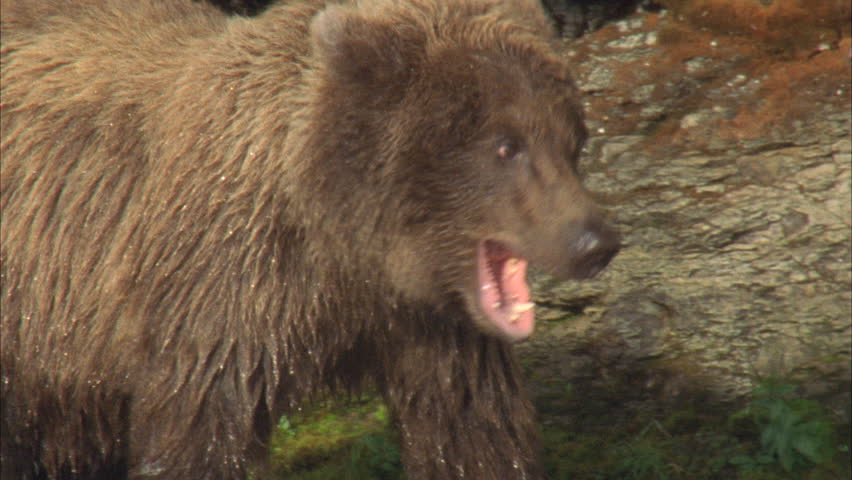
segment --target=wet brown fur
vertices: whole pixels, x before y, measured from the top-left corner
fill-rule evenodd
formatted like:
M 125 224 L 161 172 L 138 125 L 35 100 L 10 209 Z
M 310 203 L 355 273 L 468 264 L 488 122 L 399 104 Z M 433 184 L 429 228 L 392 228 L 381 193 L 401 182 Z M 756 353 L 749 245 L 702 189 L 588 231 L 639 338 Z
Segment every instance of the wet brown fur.
M 382 392 L 401 427 L 405 468 L 410 479 L 540 479 L 533 414 L 508 342 L 476 327 L 462 291 L 470 286 L 475 241 L 493 232 L 521 245 L 559 219 L 580 217 L 590 206 L 571 166 L 584 133 L 574 87 L 543 31 L 548 23 L 533 2 L 411 0 L 404 6 L 386 0 L 331 8 L 317 20 L 318 3 L 274 6 L 255 19 L 227 18 L 212 7 L 187 1 L 2 2 L 2 177 L 0 181 L 2 288 L 2 393 L 2 480 L 44 478 L 245 479 L 248 463 L 261 452 L 276 418 L 315 394 L 372 383 Z M 546 157 L 517 182 L 493 164 L 494 141 L 511 125 Z

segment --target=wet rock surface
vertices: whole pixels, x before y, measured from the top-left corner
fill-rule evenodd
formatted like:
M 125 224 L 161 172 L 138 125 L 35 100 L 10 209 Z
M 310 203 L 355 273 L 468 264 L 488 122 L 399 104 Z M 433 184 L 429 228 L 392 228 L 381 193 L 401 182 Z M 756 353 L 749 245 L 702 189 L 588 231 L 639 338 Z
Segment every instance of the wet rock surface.
M 572 59 L 587 108 L 592 135 L 584 162 L 587 186 L 597 192 L 623 234 L 627 246 L 602 276 L 591 282 L 557 283 L 540 275 L 535 282 L 539 329 L 532 339 L 517 347 L 537 395 L 545 395 L 553 384 L 599 385 L 628 379 L 638 394 L 674 399 L 686 389 L 706 389 L 724 399 L 739 399 L 764 377 L 794 378 L 848 421 L 850 414 L 850 361 L 852 357 L 852 175 L 850 39 L 825 37 L 824 48 L 768 52 L 756 39 L 693 29 L 664 12 L 636 14 L 578 40 L 566 41 L 566 54 Z

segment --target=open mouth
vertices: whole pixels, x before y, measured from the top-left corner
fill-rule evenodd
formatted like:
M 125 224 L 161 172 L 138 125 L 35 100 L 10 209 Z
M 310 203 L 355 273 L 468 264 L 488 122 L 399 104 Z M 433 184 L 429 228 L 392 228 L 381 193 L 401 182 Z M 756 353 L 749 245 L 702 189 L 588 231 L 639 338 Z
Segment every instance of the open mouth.
M 528 261 L 501 243 L 493 240 L 486 240 L 479 243 L 477 257 L 479 297 L 480 306 L 487 319 L 506 337 L 512 340 L 524 339 L 532 333 L 535 324 L 534 305 L 530 299 L 530 290 L 526 280 Z

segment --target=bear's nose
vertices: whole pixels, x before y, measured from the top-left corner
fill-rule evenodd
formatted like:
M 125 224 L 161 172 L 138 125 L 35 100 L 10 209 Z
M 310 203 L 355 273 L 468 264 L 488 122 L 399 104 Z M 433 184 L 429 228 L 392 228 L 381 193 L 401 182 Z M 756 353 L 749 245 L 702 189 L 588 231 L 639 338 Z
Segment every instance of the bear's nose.
M 574 242 L 573 250 L 576 256 L 575 275 L 580 278 L 591 278 L 605 268 L 621 248 L 620 234 L 597 217 L 586 221 L 582 230 Z

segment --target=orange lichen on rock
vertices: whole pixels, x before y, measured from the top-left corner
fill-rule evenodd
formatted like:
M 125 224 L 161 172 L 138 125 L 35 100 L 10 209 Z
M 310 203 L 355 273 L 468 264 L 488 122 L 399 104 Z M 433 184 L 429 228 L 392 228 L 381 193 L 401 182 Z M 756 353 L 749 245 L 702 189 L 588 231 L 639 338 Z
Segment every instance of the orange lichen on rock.
M 666 7 L 695 26 L 708 29 L 719 33 L 749 36 L 771 47 L 786 50 L 795 50 L 812 47 L 821 42 L 835 42 L 850 35 L 852 8 L 847 0 L 776 0 L 769 5 L 754 1 L 732 0 L 660 0 Z
M 754 95 L 762 101 L 742 107 L 732 120 L 723 122 L 720 133 L 721 137 L 746 139 L 759 137 L 772 127 L 798 119 L 806 121 L 814 101 L 829 102 L 849 102 L 852 83 L 850 72 L 850 49 L 852 49 L 852 39 L 846 38 L 839 43 L 838 48 L 824 51 L 812 56 L 803 55 L 789 61 L 771 62 L 754 68 L 754 77 L 763 79 L 762 86 Z
M 585 79 L 593 79 L 586 87 L 587 116 L 598 132 L 610 135 L 627 135 L 639 132 L 648 138 L 637 147 L 654 151 L 680 145 L 700 150 L 713 138 L 748 140 L 760 138 L 783 138 L 791 132 L 813 123 L 814 104 L 849 105 L 852 88 L 851 40 L 848 35 L 815 44 L 798 44 L 786 49 L 746 35 L 736 35 L 694 26 L 681 15 L 669 13 L 664 15 L 646 14 L 631 26 L 611 24 L 572 44 L 571 57 Z M 766 7 L 749 0 L 740 0 L 737 4 L 755 3 L 742 11 L 753 8 L 777 13 L 763 18 L 767 22 L 801 11 L 794 8 Z M 640 39 L 632 52 L 624 46 L 623 38 Z M 827 7 L 820 3 L 807 15 L 824 15 Z

